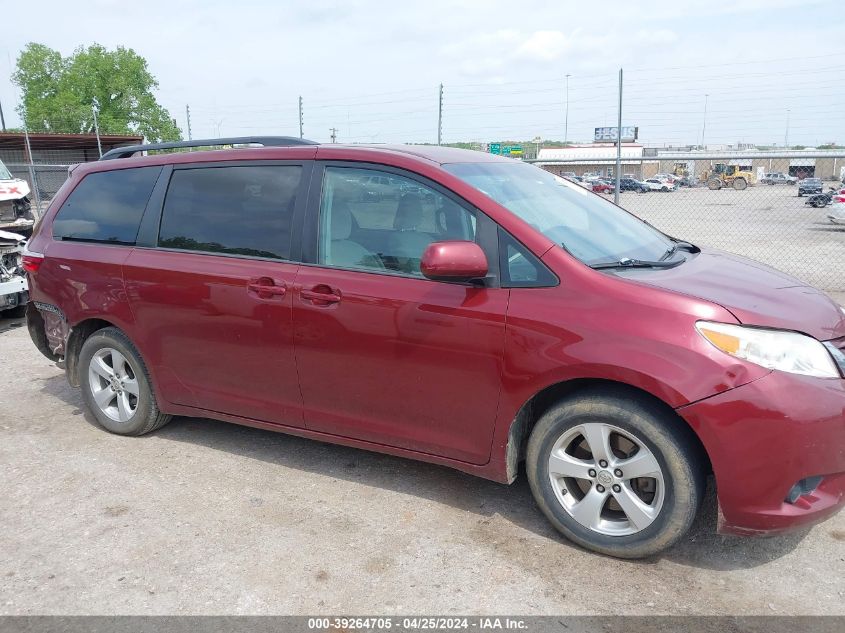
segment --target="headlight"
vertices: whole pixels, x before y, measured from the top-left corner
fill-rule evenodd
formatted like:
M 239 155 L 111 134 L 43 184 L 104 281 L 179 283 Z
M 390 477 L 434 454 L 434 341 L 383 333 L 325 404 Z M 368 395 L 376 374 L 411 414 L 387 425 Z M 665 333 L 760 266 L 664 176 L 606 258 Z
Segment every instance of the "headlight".
M 788 331 L 764 329 L 737 325 L 700 321 L 695 324 L 698 332 L 708 341 L 719 349 L 731 355 L 768 368 L 793 373 L 826 378 L 839 378 L 840 374 L 830 354 L 821 342 L 809 336 Z

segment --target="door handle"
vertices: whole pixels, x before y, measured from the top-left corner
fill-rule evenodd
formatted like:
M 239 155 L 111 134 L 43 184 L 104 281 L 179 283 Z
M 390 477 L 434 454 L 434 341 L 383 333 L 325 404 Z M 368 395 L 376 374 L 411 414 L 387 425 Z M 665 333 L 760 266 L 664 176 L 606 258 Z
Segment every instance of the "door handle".
M 272 278 L 266 277 L 262 277 L 256 279 L 250 280 L 247 285 L 248 290 L 257 294 L 260 299 L 270 299 L 274 297 L 283 297 L 286 293 L 286 287 L 284 284 L 276 285 Z
M 310 289 L 301 289 L 300 294 L 302 299 L 313 303 L 316 305 L 327 305 L 337 303 L 341 301 L 341 295 L 339 291 L 324 284 L 320 284 Z

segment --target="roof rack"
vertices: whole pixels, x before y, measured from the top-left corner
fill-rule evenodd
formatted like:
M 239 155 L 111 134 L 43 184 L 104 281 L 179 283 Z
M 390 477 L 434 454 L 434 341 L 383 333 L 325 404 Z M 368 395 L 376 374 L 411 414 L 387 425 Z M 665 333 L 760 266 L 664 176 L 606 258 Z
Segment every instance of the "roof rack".
M 163 150 L 187 148 L 230 145 L 261 145 L 267 147 L 300 146 L 305 145 L 318 145 L 315 141 L 293 137 L 277 136 L 257 136 L 253 137 L 238 137 L 194 140 L 135 145 L 115 148 L 102 155 L 99 160 L 107 160 L 130 157 L 139 152 L 155 150 Z

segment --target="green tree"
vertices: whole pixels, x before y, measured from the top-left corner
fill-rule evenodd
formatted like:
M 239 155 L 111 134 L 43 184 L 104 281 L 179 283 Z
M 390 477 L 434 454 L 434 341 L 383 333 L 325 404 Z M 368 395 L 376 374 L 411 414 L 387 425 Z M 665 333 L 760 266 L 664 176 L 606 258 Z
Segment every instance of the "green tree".
M 119 47 L 111 51 L 98 44 L 76 49 L 72 55 L 65 57 L 43 44 L 29 43 L 20 54 L 12 79 L 22 90 L 22 104 L 16 109 L 31 131 L 74 133 L 90 133 L 94 131 L 93 105 L 97 106 L 99 127 L 102 134 L 141 134 L 150 142 L 177 140 L 182 138 L 181 131 L 166 109 L 159 105 L 152 91 L 159 85 L 148 69 L 146 60 L 131 49 Z

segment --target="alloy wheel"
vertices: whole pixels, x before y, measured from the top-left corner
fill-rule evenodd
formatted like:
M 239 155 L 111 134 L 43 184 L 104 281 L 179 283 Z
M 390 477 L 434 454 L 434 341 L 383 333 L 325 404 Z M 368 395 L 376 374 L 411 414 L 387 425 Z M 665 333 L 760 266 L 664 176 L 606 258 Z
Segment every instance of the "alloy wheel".
M 656 520 L 662 508 L 665 492 L 663 472 L 656 458 L 643 441 L 619 427 L 597 422 L 581 424 L 566 431 L 554 444 L 548 460 L 548 473 L 557 500 L 570 516 L 583 526 L 601 534 L 611 536 L 627 536 L 644 530 Z
M 93 355 L 89 364 L 89 385 L 95 403 L 104 414 L 116 422 L 128 422 L 138 410 L 139 386 L 136 373 L 127 358 L 117 350 L 112 348 L 102 348 Z

